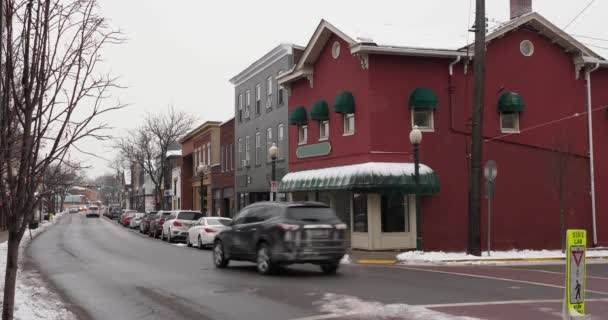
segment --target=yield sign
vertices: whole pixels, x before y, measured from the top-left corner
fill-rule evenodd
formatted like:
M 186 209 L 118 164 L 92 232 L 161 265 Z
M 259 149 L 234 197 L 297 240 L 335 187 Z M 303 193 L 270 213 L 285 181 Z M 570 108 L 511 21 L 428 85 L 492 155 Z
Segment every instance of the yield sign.
M 572 255 L 574 259 L 574 263 L 575 262 L 577 267 L 579 267 L 583 256 L 584 252 L 583 250 L 572 250 Z

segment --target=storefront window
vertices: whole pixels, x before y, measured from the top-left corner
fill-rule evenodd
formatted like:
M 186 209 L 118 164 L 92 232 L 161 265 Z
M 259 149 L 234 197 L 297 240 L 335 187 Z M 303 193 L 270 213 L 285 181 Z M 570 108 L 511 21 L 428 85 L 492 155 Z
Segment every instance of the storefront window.
M 382 195 L 381 200 L 381 228 L 382 232 L 390 233 L 391 232 L 409 232 L 409 218 L 407 200 L 403 195 Z
M 368 232 L 367 196 L 364 194 L 353 194 L 353 232 Z

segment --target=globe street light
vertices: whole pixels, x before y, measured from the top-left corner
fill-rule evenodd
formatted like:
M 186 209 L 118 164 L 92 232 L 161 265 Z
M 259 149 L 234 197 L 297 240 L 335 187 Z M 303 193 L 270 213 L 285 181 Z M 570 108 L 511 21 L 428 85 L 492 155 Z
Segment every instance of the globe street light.
M 271 159 L 271 164 L 272 168 L 271 175 L 271 191 L 272 201 L 277 201 L 276 184 L 276 161 L 278 153 L 278 148 L 274 142 L 268 150 L 268 154 Z
M 197 168 L 197 172 L 200 178 L 200 186 L 199 190 L 200 198 L 200 209 L 201 213 L 206 214 L 203 210 L 204 206 L 203 207 L 204 197 L 205 193 L 203 189 L 204 177 L 208 169 L 208 165 L 200 164 Z
M 414 151 L 414 165 L 415 195 L 416 224 L 416 247 L 418 251 L 423 251 L 422 223 L 422 220 L 420 212 L 420 193 L 419 186 L 420 182 L 419 169 L 419 146 L 422 140 L 422 133 L 417 126 L 414 126 L 409 135 L 410 141 L 412 143 Z

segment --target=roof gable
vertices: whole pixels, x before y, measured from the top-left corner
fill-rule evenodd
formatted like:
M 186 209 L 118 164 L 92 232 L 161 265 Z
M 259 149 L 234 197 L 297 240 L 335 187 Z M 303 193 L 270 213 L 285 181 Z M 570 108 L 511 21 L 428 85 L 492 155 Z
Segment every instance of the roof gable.
M 355 45 L 357 41 L 344 33 L 330 23 L 323 19 L 319 24 L 305 48 L 305 49 L 294 70 L 301 69 L 305 66 L 314 64 L 320 55 L 325 45 L 332 35 L 336 35 L 345 41 L 351 46 Z

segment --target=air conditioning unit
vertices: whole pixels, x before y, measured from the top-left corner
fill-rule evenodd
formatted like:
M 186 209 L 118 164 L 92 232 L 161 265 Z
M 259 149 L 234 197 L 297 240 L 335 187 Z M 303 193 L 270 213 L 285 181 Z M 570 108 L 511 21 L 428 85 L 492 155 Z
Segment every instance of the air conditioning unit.
M 249 160 L 243 160 L 243 167 L 249 167 Z

